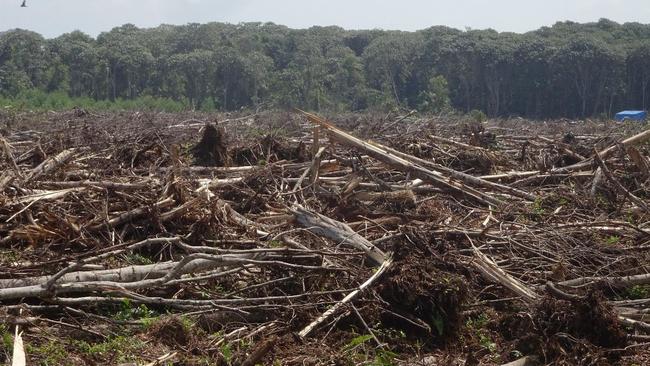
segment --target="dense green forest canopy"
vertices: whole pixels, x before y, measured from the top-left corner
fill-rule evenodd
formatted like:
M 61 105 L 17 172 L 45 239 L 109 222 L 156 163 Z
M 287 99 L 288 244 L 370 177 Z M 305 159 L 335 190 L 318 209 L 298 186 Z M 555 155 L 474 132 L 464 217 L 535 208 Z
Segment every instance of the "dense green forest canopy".
M 191 108 L 209 110 L 235 110 L 260 106 L 299 107 L 312 110 L 353 111 L 402 107 L 427 112 L 439 112 L 452 108 L 460 111 L 481 110 L 492 116 L 523 116 L 533 118 L 578 117 L 608 114 L 624 108 L 646 109 L 650 98 L 650 25 L 635 23 L 619 24 L 602 18 L 594 23 L 563 22 L 524 34 L 497 32 L 493 30 L 460 30 L 438 26 L 414 32 L 375 30 L 345 30 L 335 26 L 294 29 L 270 23 L 162 25 L 156 28 L 142 29 L 130 24 L 120 26 L 93 38 L 81 32 L 72 32 L 50 40 L 30 31 L 17 29 L 0 33 L 0 97 L 16 98 L 34 91 L 64 93 L 73 98 L 83 97 L 98 101 L 128 100 L 146 96 L 179 101 Z

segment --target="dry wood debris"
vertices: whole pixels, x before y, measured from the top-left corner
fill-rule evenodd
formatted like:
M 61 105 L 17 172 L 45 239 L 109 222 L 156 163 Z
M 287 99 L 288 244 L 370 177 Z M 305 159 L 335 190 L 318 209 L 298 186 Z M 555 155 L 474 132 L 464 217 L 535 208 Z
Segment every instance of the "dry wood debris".
M 82 352 L 78 342 L 64 343 L 73 363 L 113 363 L 132 360 L 145 364 L 205 358 L 223 364 L 345 364 L 388 358 L 392 364 L 455 364 L 542 363 L 598 365 L 640 359 L 639 347 L 650 338 L 650 223 L 648 179 L 650 132 L 634 125 L 606 126 L 590 122 L 575 126 L 562 122 L 492 121 L 476 128 L 470 121 L 417 118 L 413 113 L 387 124 L 372 116 L 342 117 L 336 124 L 310 113 L 265 113 L 221 122 L 196 114 L 180 123 L 175 115 L 127 114 L 74 116 L 70 114 L 26 115 L 0 138 L 0 316 L 11 334 L 19 325 L 29 359 L 42 363 L 49 336 L 71 339 L 82 332 L 87 345 L 116 339 L 119 332 L 145 339 L 150 346 L 109 356 Z M 151 315 L 158 319 L 143 332 L 138 331 Z

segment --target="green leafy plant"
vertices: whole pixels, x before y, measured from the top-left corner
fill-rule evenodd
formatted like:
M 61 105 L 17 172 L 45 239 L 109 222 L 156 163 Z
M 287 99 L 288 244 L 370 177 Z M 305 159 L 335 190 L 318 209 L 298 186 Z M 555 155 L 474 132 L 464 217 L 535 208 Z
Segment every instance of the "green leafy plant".
M 364 344 L 373 338 L 371 334 L 367 334 L 363 335 L 360 335 L 354 338 L 343 347 L 343 351 L 348 351 L 357 347 Z
M 158 313 L 148 308 L 144 303 L 134 307 L 131 302 L 126 298 L 120 305 L 120 309 L 114 316 L 115 319 L 121 321 L 125 321 L 141 319 L 146 318 L 154 318 L 158 316 Z
M 633 286 L 628 288 L 625 292 L 626 297 L 630 299 L 641 299 L 650 298 L 650 285 L 635 285 Z
M 0 336 L 1 334 L 3 348 L 7 351 L 11 351 L 13 348 L 13 336 L 6 325 L 0 325 Z
M 395 363 L 395 359 L 397 358 L 397 354 L 387 350 L 381 349 L 376 352 L 376 353 L 375 357 L 371 364 L 371 365 L 376 366 L 393 366 Z
M 230 365 L 232 361 L 234 354 L 232 347 L 229 343 L 225 342 L 219 347 L 219 349 L 221 354 L 228 365 Z
M 483 111 L 474 109 L 476 110 L 469 111 L 469 115 L 472 120 L 476 122 L 483 122 L 487 120 L 487 116 Z
M 131 265 L 142 265 L 153 264 L 152 260 L 139 254 L 135 253 L 129 253 L 124 256 L 126 261 Z
M 610 236 L 606 239 L 606 243 L 609 245 L 614 245 L 619 243 L 620 241 L 620 237 L 618 236 L 612 235 L 614 236 Z

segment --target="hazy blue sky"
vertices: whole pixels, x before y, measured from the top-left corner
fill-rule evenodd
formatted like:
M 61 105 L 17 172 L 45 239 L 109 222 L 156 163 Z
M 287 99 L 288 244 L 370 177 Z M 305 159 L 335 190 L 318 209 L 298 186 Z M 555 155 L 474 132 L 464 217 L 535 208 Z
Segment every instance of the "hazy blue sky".
M 304 28 L 313 25 L 338 25 L 348 29 L 366 29 L 373 28 L 415 30 L 434 25 L 446 25 L 461 29 L 468 27 L 476 29 L 491 28 L 501 31 L 525 32 L 563 20 L 571 20 L 581 22 L 595 21 L 603 17 L 619 22 L 633 22 L 650 23 L 650 2 L 646 0 L 432 0 L 274 0 L 55 0 L 27 0 L 28 8 L 20 8 L 21 0 L 0 0 L 0 31 L 15 28 L 23 28 L 36 31 L 49 38 L 77 29 L 95 36 L 99 33 L 125 23 L 132 23 L 142 27 L 153 27 L 162 23 L 173 24 L 216 21 L 235 23 L 250 21 L 270 21 L 296 28 Z

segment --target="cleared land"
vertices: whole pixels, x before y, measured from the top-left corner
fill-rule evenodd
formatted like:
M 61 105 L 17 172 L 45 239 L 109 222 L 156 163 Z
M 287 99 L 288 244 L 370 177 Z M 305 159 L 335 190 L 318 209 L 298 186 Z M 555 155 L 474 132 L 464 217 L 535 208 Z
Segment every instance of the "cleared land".
M 314 115 L 280 112 L 240 115 L 124 113 L 96 114 L 80 111 L 2 116 L 0 177 L 0 318 L 3 342 L 0 362 L 11 358 L 14 331 L 19 328 L 30 364 L 153 364 L 292 365 L 347 364 L 498 365 L 517 360 L 524 364 L 592 365 L 640 365 L 649 363 L 650 256 L 649 143 L 645 125 L 598 122 L 499 120 L 477 123 L 470 120 L 370 115 L 331 116 L 329 122 Z

